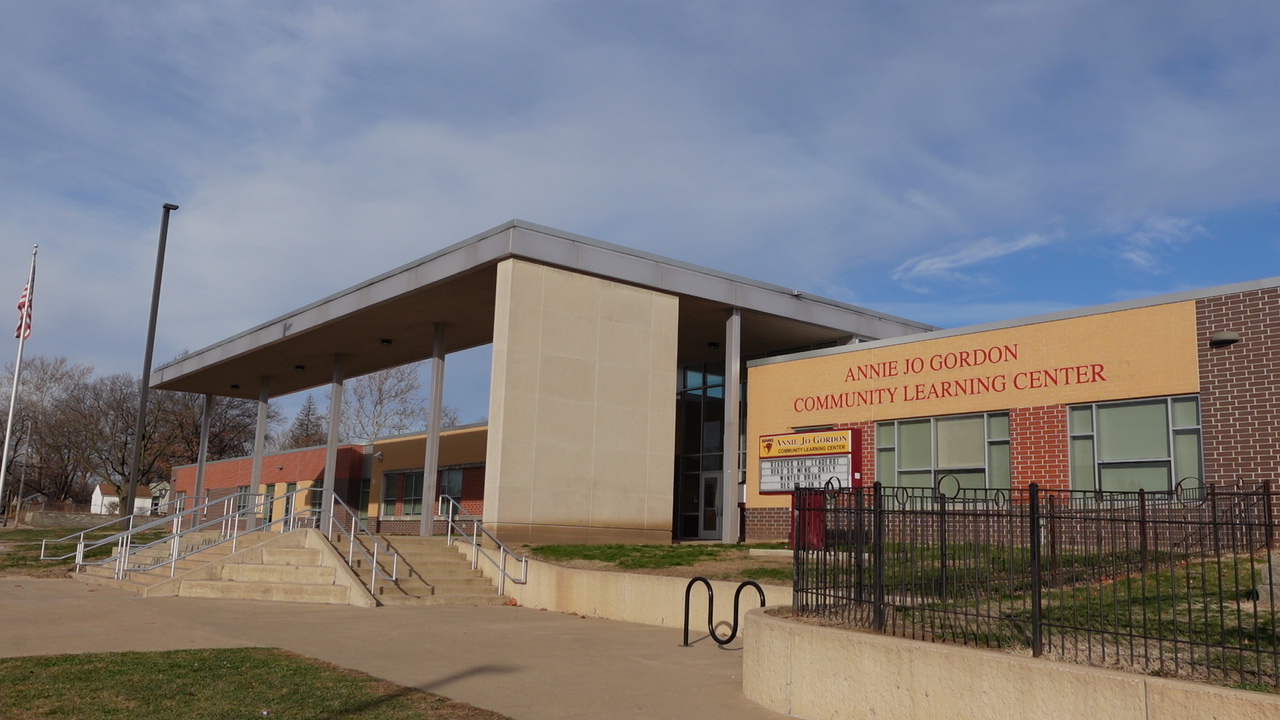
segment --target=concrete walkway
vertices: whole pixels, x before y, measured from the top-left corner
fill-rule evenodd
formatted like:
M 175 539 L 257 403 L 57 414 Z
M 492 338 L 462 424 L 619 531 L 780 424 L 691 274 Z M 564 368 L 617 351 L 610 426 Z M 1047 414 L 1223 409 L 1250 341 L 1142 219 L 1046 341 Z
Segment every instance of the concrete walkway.
M 682 648 L 678 630 L 511 607 L 428 606 L 367 609 L 339 606 L 189 598 L 140 598 L 124 591 L 63 580 L 0 577 L 0 656 L 244 646 L 279 647 L 526 720 L 677 718 L 767 720 L 784 718 L 744 700 L 741 690 L 741 650 L 721 649 L 706 638 L 691 648 Z

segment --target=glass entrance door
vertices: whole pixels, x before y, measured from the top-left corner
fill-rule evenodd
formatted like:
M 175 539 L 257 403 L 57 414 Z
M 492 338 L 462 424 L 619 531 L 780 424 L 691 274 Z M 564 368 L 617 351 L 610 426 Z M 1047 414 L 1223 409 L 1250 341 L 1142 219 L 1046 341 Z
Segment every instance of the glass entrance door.
M 722 472 L 701 472 L 699 473 L 685 473 L 681 475 L 678 500 L 679 504 L 678 537 L 685 540 L 720 540 L 722 499 L 720 483 Z
M 721 536 L 721 473 L 704 473 L 701 476 L 700 530 L 698 539 L 709 540 L 719 540 Z

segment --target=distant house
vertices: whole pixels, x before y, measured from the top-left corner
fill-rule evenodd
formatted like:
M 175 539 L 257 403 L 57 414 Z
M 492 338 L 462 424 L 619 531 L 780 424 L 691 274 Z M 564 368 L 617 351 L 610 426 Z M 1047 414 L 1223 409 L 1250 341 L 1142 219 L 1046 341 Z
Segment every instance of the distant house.
M 120 487 L 113 483 L 105 481 L 94 487 L 90 508 L 90 513 L 110 515 L 118 513 L 122 492 Z M 153 505 L 151 488 L 139 484 L 134 502 L 134 514 L 146 514 L 150 512 Z

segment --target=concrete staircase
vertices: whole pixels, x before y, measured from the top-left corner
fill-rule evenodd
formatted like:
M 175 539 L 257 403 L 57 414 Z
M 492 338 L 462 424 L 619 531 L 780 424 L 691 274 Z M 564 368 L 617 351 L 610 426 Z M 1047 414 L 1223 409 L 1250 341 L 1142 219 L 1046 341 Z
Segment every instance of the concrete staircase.
M 151 588 L 167 582 L 180 575 L 224 559 L 232 553 L 231 544 L 208 547 L 218 540 L 218 532 L 190 533 L 181 539 L 180 554 L 196 551 L 194 555 L 178 561 L 172 570 L 166 563 L 172 555 L 172 540 L 135 553 L 130 563 L 136 568 L 141 566 L 155 569 L 136 569 L 126 572 L 123 579 L 115 579 L 115 560 L 99 565 L 86 566 L 72 576 L 89 584 L 105 585 L 133 591 L 145 596 Z M 269 538 L 268 533 L 253 533 L 239 539 L 237 543 L 238 548 L 259 544 Z
M 471 568 L 470 561 L 462 554 L 457 546 L 449 547 L 443 538 L 410 536 L 379 536 L 383 543 L 399 555 L 398 580 L 394 585 L 381 581 L 378 585 L 375 594 L 381 605 L 432 605 L 441 604 L 490 605 L 507 603 L 509 598 L 497 594 L 494 584 L 479 571 Z M 367 561 L 357 552 L 353 570 L 366 584 L 370 573 Z M 379 556 L 379 566 L 390 575 L 391 560 Z M 338 543 L 338 552 L 345 555 L 348 549 L 347 545 Z
M 172 596 L 360 605 L 373 608 L 376 602 L 324 538 L 315 530 L 299 530 L 285 534 L 265 532 L 251 533 L 238 539 L 234 554 L 229 543 L 207 548 L 179 562 L 172 578 L 168 566 L 155 570 L 131 571 L 123 581 L 112 578 L 114 565 L 86 569 L 78 576 L 85 581 L 130 589 L 145 596 Z M 157 549 L 156 557 L 161 563 L 168 558 L 170 545 L 165 544 L 163 558 Z

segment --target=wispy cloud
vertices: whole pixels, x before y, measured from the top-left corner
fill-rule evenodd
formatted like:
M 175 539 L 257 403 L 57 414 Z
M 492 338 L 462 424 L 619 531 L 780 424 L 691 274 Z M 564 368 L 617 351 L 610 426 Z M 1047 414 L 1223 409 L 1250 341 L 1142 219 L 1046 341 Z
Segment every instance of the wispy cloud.
M 1146 220 L 1139 229 L 1129 233 L 1122 243 L 1120 254 L 1141 270 L 1150 273 L 1157 274 L 1167 271 L 1168 266 L 1164 258 L 1170 252 L 1198 237 L 1202 237 L 1208 234 L 1204 227 L 1186 218 L 1174 217 L 1154 217 Z
M 899 266 L 893 273 L 893 279 L 912 289 L 924 289 L 924 284 L 929 282 L 973 280 L 972 276 L 961 271 L 973 266 L 1023 251 L 1049 244 L 1061 236 L 1056 234 L 1031 234 L 1012 240 L 1001 240 L 997 238 L 984 238 L 957 248 L 952 248 L 943 253 L 913 258 Z

